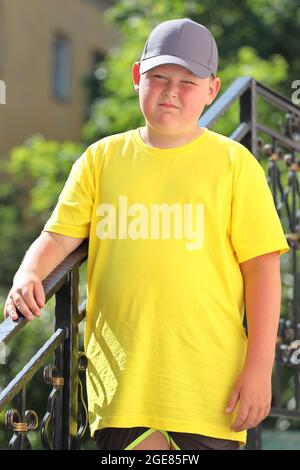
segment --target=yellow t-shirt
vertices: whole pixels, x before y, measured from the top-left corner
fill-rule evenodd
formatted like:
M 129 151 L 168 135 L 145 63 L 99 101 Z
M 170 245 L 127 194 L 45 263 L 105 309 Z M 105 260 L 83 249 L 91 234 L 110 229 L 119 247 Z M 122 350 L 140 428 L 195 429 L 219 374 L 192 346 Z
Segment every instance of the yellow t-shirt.
M 91 436 L 98 429 L 108 427 L 146 427 L 178 432 L 195 433 L 219 438 L 237 440 L 243 445 L 246 440 L 246 431 L 235 433 L 230 428 L 237 413 L 226 414 L 225 409 L 235 381 L 243 366 L 247 344 L 243 325 L 244 303 L 244 288 L 239 263 L 260 255 L 277 250 L 282 254 L 289 250 L 263 169 L 252 154 L 239 143 L 206 129 L 203 134 L 188 144 L 172 149 L 158 149 L 144 144 L 137 129 L 105 138 L 91 145 L 75 163 L 54 211 L 44 230 L 74 237 L 90 237 L 87 270 L 87 311 L 85 335 L 85 348 L 89 363 L 87 381 Z

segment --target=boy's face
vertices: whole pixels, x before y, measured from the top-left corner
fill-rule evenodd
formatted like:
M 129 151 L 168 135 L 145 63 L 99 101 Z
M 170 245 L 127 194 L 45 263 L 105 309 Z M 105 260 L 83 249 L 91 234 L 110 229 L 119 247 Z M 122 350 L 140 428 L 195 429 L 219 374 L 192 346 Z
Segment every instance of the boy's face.
M 211 104 L 218 92 L 220 87 L 220 79 L 211 77 L 203 79 L 195 75 L 187 69 L 181 66 L 173 64 L 160 65 L 141 75 L 139 73 L 139 64 L 135 62 L 132 73 L 135 89 L 139 96 L 141 109 L 146 121 L 147 125 L 161 133 L 170 135 L 179 134 L 183 135 L 189 133 L 198 127 L 197 122 L 205 106 Z

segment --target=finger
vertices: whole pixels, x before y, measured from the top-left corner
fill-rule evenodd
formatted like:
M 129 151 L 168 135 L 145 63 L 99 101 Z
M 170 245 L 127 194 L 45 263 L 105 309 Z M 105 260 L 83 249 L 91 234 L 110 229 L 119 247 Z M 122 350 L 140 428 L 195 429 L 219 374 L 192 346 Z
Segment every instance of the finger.
M 237 389 L 233 391 L 230 398 L 226 409 L 226 413 L 230 413 L 233 411 L 237 404 L 239 399 L 240 393 L 240 389 Z
M 235 430 L 238 432 L 254 427 L 256 424 L 257 416 L 258 412 L 257 407 L 250 407 L 247 417 Z
M 249 412 L 250 409 L 248 405 L 244 404 L 240 405 L 237 416 L 231 428 L 233 431 L 238 432 L 245 421 L 247 420 Z
M 10 317 L 12 320 L 16 320 L 20 317 L 19 316 L 17 312 L 17 309 L 12 299 L 10 298 L 9 297 L 6 301 L 4 309 L 4 317 L 6 318 Z
M 4 307 L 3 312 L 4 318 L 7 318 L 9 316 L 8 311 L 8 306 L 9 302 L 7 297 Z
M 41 282 L 40 283 L 34 284 L 34 291 L 33 289 L 34 296 L 38 305 L 40 308 L 44 306 L 45 302 L 45 294 L 43 286 Z
M 17 293 L 15 294 L 14 294 L 12 298 L 14 303 L 17 308 L 28 321 L 30 321 L 34 319 L 34 316 L 24 301 L 21 295 Z
M 258 411 L 255 422 L 251 427 L 255 427 L 259 425 L 265 418 L 266 416 L 265 411 L 266 413 L 266 409 L 263 405 Z
M 269 405 L 266 405 L 265 409 L 264 418 L 262 419 L 266 419 L 269 415 L 271 410 L 271 404 L 267 404 Z
M 21 292 L 21 296 L 26 305 L 33 315 L 40 316 L 41 314 L 39 307 L 34 297 L 32 288 L 28 286 L 22 288 Z

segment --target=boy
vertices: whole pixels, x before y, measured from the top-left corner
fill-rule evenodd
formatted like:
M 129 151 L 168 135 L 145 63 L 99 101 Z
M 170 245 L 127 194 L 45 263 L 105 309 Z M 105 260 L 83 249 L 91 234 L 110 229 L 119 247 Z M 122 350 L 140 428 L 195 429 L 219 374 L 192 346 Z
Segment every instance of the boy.
M 141 60 L 133 66 L 133 80 L 145 121 L 144 127 L 105 138 L 91 145 L 75 163 L 55 209 L 39 238 L 33 243 L 16 275 L 6 303 L 5 314 L 16 319 L 16 307 L 29 320 L 39 315 L 45 299 L 41 282 L 84 238 L 89 237 L 87 284 L 88 299 L 85 338 L 85 348 L 89 363 L 87 379 L 90 429 L 99 449 L 236 449 L 246 443 L 246 429 L 254 427 L 269 414 L 271 399 L 271 378 L 280 308 L 280 270 L 279 255 L 289 250 L 263 170 L 253 155 L 242 145 L 197 125 L 205 106 L 212 103 L 220 89 L 220 80 L 216 77 L 218 57 L 216 42 L 207 28 L 186 18 L 163 22 L 154 29 L 147 40 Z M 247 310 L 248 339 L 243 328 L 244 302 Z

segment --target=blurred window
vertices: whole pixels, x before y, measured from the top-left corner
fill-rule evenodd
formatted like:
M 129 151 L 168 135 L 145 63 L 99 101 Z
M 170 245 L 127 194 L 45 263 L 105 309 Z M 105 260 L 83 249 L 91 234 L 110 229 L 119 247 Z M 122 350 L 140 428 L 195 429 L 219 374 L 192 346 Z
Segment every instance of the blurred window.
M 70 56 L 70 42 L 68 38 L 61 34 L 56 34 L 54 38 L 53 45 L 53 88 L 54 96 L 59 99 L 63 101 L 67 101 L 70 97 L 70 67 L 71 63 Z

